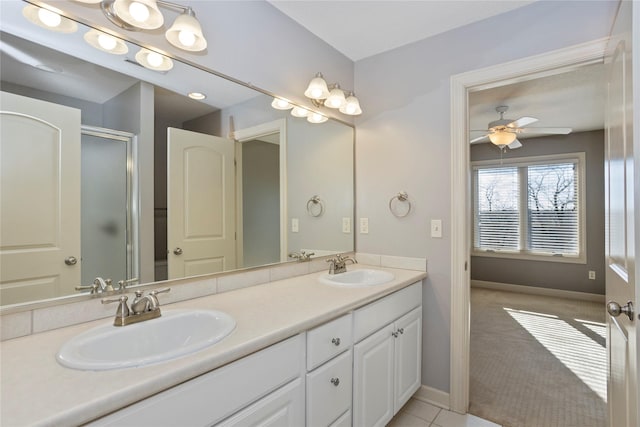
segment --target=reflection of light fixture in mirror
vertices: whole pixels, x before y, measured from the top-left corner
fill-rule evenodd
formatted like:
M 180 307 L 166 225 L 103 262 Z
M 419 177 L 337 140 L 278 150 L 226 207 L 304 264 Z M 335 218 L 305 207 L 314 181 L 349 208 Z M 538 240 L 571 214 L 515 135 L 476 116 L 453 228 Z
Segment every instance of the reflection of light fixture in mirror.
M 173 61 L 169 58 L 156 52 L 148 50 L 149 49 L 142 48 L 135 56 L 136 61 L 140 64 L 146 68 L 156 71 L 167 71 L 173 68 Z
M 102 32 L 95 29 L 92 29 L 84 34 L 84 40 L 92 46 L 103 51 L 114 54 L 126 54 L 128 51 L 128 47 L 122 40 L 108 34 Z
M 307 121 L 314 124 L 323 123 L 327 121 L 328 117 L 316 112 L 310 112 L 310 113 L 307 117 Z
M 121 28 L 132 31 L 139 30 L 152 30 L 160 28 L 164 23 L 164 17 L 159 7 L 177 10 L 181 12 L 172 25 L 165 33 L 166 40 L 174 46 L 181 49 L 194 52 L 206 49 L 207 42 L 203 34 L 201 25 L 195 16 L 194 10 L 190 7 L 162 0 L 103 0 L 99 3 L 105 16 L 113 23 Z M 92 2 L 92 0 L 74 0 L 81 2 Z
M 72 33 L 77 31 L 77 26 L 76 22 L 61 16 L 55 12 L 29 4 L 23 8 L 23 16 L 32 23 L 44 28 L 57 32 L 68 33 Z
M 311 112 L 303 107 L 295 106 L 291 111 L 291 115 L 295 117 L 302 118 L 307 117 Z
M 343 106 L 339 107 L 339 111 L 344 114 L 351 115 L 358 115 L 362 113 L 360 106 L 359 101 L 355 96 L 353 92 L 350 92 L 348 97 L 347 97 Z
M 489 138 L 492 143 L 499 146 L 503 146 L 511 144 L 516 138 L 516 134 L 511 132 L 501 130 L 498 130 L 489 134 Z
M 195 100 L 202 100 L 206 98 L 206 95 L 202 93 L 198 92 L 191 92 L 187 95 L 191 98 Z
M 352 91 L 348 92 L 349 94 L 348 98 L 345 98 L 345 93 L 340 87 L 338 83 L 333 84 L 331 90 L 328 89 L 327 84 L 322 75 L 319 71 L 314 78 L 310 82 L 304 93 L 304 95 L 310 99 L 314 106 L 319 107 L 323 106 L 331 108 L 338 109 L 341 113 L 349 115 L 358 115 L 362 113 L 358 100 Z
M 287 100 L 282 98 L 274 97 L 274 98 L 271 104 L 272 107 L 279 110 L 287 110 L 293 108 L 293 105 Z

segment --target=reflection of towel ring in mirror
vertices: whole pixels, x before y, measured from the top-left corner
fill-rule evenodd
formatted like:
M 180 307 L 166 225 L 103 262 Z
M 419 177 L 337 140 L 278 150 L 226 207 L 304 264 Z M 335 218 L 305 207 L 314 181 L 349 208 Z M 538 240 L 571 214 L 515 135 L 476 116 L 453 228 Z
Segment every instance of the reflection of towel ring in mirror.
M 323 215 L 324 211 L 324 203 L 320 197 L 315 194 L 307 203 L 306 208 L 308 213 L 313 217 L 319 217 Z
M 400 192 L 389 200 L 389 209 L 392 214 L 397 217 L 400 218 L 406 217 L 411 211 L 412 207 L 411 203 L 408 199 L 408 195 L 405 191 Z M 402 214 L 395 211 L 393 207 L 393 201 L 397 199 L 400 202 L 407 202 L 407 207 L 406 212 Z

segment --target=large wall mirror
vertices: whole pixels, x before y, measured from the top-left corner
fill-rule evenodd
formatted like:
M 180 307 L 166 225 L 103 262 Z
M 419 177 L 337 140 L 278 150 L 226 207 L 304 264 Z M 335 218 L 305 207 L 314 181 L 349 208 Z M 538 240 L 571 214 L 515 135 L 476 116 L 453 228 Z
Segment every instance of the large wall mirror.
M 0 1 L 1 49 L 1 162 L 0 301 L 3 307 L 51 299 L 59 300 L 91 290 L 75 290 L 80 286 L 90 286 L 96 277 L 128 281 L 133 285 L 293 261 L 302 251 L 320 256 L 354 250 L 354 144 L 354 127 L 333 119 L 316 125 L 271 107 L 272 96 L 174 59 L 172 69 L 157 71 L 141 67 L 134 57 L 141 47 L 125 41 L 128 52 L 118 56 L 98 50 L 85 42 L 85 34 L 93 29 L 76 22 L 77 32 L 57 33 L 31 24 L 23 16 L 24 1 Z M 185 94 L 199 91 L 207 98 L 195 101 Z

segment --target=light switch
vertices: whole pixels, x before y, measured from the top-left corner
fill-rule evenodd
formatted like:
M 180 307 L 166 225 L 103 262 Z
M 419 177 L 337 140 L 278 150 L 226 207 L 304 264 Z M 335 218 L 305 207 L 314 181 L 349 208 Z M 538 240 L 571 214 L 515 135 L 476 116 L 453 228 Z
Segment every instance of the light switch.
M 369 230 L 369 227 L 368 218 L 360 218 L 360 233 L 363 234 L 368 234 Z
M 431 237 L 434 238 L 442 238 L 442 220 L 438 219 L 434 219 L 432 220 L 431 221 Z
M 294 234 L 295 233 L 299 232 L 299 222 L 298 218 L 292 218 L 291 221 L 291 230 Z
M 347 217 L 343 217 L 342 222 L 342 232 L 345 233 L 350 233 L 351 231 L 351 218 Z

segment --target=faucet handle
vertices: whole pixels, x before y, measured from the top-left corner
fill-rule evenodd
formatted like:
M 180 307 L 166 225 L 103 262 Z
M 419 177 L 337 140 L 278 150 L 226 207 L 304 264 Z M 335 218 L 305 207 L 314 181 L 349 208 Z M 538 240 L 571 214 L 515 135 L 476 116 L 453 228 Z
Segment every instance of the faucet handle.
M 129 316 L 129 308 L 127 302 L 128 296 L 124 295 L 116 299 L 102 299 L 101 302 L 102 304 L 119 303 L 119 305 L 116 314 L 116 318 L 124 318 Z
M 76 285 L 75 290 L 79 291 L 86 290 L 90 290 L 90 294 L 97 294 L 99 289 L 97 284 L 95 283 L 94 283 L 90 285 L 83 285 L 77 286 Z
M 155 290 L 155 289 L 149 292 L 149 294 L 154 296 L 161 293 L 166 293 L 170 292 L 171 288 L 164 288 L 166 289 L 159 290 Z
M 122 280 L 121 280 L 117 282 L 119 287 L 118 288 L 119 291 L 122 291 L 126 289 L 127 285 L 140 281 L 139 280 L 138 278 L 130 278 L 132 279 Z

